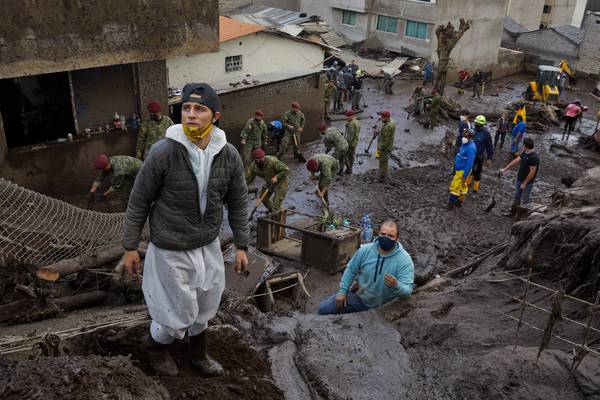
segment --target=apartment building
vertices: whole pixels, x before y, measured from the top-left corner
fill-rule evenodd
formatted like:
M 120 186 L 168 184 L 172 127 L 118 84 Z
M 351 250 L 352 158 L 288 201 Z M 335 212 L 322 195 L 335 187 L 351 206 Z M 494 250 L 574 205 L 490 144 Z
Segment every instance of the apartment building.
M 300 11 L 312 15 L 318 15 L 337 30 L 356 43 L 376 36 L 386 49 L 409 55 L 423 57 L 436 60 L 437 40 L 435 34 L 436 27 L 451 22 L 458 27 L 460 18 L 472 21 L 472 27 L 458 44 L 453 53 L 453 61 L 456 66 L 471 68 L 478 67 L 486 67 L 496 63 L 503 30 L 503 19 L 507 14 L 508 0 L 328 0 L 300 0 Z
M 580 28 L 588 5 L 588 0 L 510 0 L 509 3 L 508 15 L 527 29 L 531 31 L 539 29 L 568 25 Z

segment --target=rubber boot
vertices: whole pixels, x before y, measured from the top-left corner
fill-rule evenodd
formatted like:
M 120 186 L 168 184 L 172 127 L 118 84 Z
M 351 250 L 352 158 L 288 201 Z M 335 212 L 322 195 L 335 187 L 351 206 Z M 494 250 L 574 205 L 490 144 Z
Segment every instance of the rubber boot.
M 502 214 L 505 216 L 513 217 L 515 215 L 520 204 L 520 202 L 518 201 L 514 201 L 511 206 L 510 210 Z
M 448 210 L 454 210 L 456 206 L 457 203 L 454 202 L 450 200 L 448 202 L 447 208 L 448 206 Z
M 480 181 L 475 180 L 473 184 L 473 192 L 475 195 L 478 191 L 480 187 Z
M 200 369 L 201 373 L 206 376 L 215 377 L 223 375 L 224 371 L 221 365 L 207 354 L 207 338 L 206 331 L 204 331 L 198 335 L 189 337 L 191 358 L 193 365 Z
M 462 207 L 465 200 L 465 195 L 460 195 L 458 199 L 458 201 L 456 205 L 457 205 L 458 208 Z
M 167 345 L 160 344 L 154 340 L 149 333 L 143 345 L 145 351 L 145 355 L 153 369 L 158 375 L 167 376 L 178 376 L 178 368 L 173 359 L 167 350 Z

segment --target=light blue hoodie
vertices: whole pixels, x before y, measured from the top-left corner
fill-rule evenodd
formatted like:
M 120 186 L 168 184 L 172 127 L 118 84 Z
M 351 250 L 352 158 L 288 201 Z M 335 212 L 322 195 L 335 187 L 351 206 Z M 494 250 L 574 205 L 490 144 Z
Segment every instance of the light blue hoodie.
M 361 246 L 347 265 L 340 284 L 339 294 L 346 295 L 353 281 L 358 281 L 359 289 L 356 294 L 367 307 L 378 307 L 398 297 L 406 298 L 410 296 L 413 288 L 414 274 L 414 265 L 410 256 L 403 248 L 400 243 L 396 242 L 395 249 L 386 255 L 382 255 L 379 250 L 378 238 L 371 243 Z M 395 277 L 398 285 L 392 288 L 386 286 L 384 278 L 385 273 Z

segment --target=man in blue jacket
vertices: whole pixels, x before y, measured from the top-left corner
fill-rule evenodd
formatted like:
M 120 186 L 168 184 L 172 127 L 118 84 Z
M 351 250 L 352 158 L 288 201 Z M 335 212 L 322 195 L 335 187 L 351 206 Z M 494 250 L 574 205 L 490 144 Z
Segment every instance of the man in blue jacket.
M 480 184 L 484 163 L 489 167 L 492 161 L 494 153 L 493 141 L 491 135 L 485 126 L 487 122 L 486 117 L 482 115 L 478 115 L 474 121 L 475 129 L 474 136 L 474 140 L 477 150 L 475 161 L 473 167 L 472 175 L 473 187 L 473 193 L 476 194 L 480 188 Z M 466 183 L 469 185 L 471 180 Z
M 371 243 L 361 246 L 347 265 L 341 281 L 338 293 L 331 296 L 321 302 L 318 312 L 321 315 L 358 312 L 378 307 L 399 297 L 408 298 L 412 293 L 414 277 L 414 265 L 410 256 L 398 241 L 398 224 L 391 220 L 383 223 L 379 230 L 379 236 Z
M 462 134 L 460 150 L 458 152 L 455 157 L 454 166 L 454 176 L 450 185 L 450 192 L 448 204 L 448 209 L 453 210 L 456 206 L 461 207 L 466 195 L 468 192 L 468 188 L 467 181 L 471 174 L 476 156 L 477 149 L 473 140 L 474 134 L 473 130 L 467 129 Z

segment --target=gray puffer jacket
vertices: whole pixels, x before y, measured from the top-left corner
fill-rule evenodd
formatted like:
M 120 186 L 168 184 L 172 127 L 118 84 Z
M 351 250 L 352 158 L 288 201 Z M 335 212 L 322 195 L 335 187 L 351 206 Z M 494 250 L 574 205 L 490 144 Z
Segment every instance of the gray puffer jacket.
M 218 236 L 223 218 L 223 205 L 228 204 L 228 218 L 234 237 L 234 243 L 238 248 L 247 246 L 249 234 L 247 207 L 247 189 L 244 177 L 242 161 L 236 149 L 229 142 L 215 155 L 211 166 L 207 192 L 206 210 L 203 216 L 200 207 L 198 182 L 192 168 L 186 147 L 175 140 L 167 138 L 155 143 L 136 179 L 130 196 L 125 219 L 123 245 L 126 250 L 134 250 L 138 248 L 142 230 L 148 216 L 150 223 L 150 241 L 157 247 L 167 250 L 192 250 L 209 244 Z

